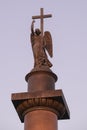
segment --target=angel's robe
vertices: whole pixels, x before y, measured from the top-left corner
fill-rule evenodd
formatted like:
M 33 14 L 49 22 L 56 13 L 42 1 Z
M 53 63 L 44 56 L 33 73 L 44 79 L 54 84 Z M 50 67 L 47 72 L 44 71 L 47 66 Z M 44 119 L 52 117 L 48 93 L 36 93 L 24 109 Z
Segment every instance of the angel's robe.
M 32 47 L 34 58 L 34 67 L 37 66 L 42 66 L 43 65 L 51 67 L 52 65 L 48 59 L 46 54 L 45 49 L 44 38 L 41 37 L 41 35 L 31 34 L 31 39 Z

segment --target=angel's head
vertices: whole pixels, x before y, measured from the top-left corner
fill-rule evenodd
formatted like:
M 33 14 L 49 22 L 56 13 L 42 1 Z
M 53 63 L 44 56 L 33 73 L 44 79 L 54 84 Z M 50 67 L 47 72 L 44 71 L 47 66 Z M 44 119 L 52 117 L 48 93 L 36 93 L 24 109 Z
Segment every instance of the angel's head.
M 38 29 L 35 29 L 35 31 L 36 35 L 40 35 L 41 33 L 40 29 L 36 28 Z

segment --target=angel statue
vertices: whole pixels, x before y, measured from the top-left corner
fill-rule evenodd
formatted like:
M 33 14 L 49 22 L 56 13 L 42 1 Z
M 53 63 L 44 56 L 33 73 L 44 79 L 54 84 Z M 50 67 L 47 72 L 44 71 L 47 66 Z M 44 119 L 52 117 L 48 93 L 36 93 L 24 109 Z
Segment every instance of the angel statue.
M 44 32 L 44 36 L 41 35 L 41 32 L 39 28 L 38 30 L 38 28 L 34 30 L 34 22 L 35 22 L 33 19 L 31 26 L 31 41 L 32 47 L 34 58 L 34 67 L 38 67 L 45 66 L 51 67 L 52 65 L 50 61 L 48 60 L 47 51 L 50 57 L 52 57 L 53 56 L 52 51 L 52 40 L 50 32 L 46 31 Z

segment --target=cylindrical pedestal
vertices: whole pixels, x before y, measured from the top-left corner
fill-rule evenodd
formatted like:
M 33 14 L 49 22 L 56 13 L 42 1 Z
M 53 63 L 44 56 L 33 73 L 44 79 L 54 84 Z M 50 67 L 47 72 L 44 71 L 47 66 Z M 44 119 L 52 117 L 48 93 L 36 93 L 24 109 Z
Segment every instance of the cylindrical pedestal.
M 55 82 L 57 81 L 57 77 L 53 72 L 49 71 L 34 71 L 29 73 L 28 73 L 25 78 L 28 83 L 28 92 L 42 91 L 53 90 L 55 89 Z
M 50 111 L 44 110 L 34 110 L 36 111 L 32 111 L 26 114 L 24 120 L 24 130 L 57 130 L 57 115 L 54 113 Z

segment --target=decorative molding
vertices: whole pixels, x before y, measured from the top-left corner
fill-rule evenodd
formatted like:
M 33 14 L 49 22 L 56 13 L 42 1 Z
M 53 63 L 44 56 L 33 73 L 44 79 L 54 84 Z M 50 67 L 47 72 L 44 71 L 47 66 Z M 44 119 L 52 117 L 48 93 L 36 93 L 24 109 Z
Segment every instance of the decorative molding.
M 50 98 L 34 98 L 30 99 L 26 99 L 26 100 L 21 102 L 17 107 L 17 111 L 19 116 L 23 123 L 24 119 L 24 116 L 29 112 L 37 110 L 42 110 L 43 109 L 48 111 L 48 110 L 55 113 L 57 115 L 58 119 L 63 117 L 63 116 L 65 113 L 65 108 L 63 104 L 59 102 L 54 99 Z

